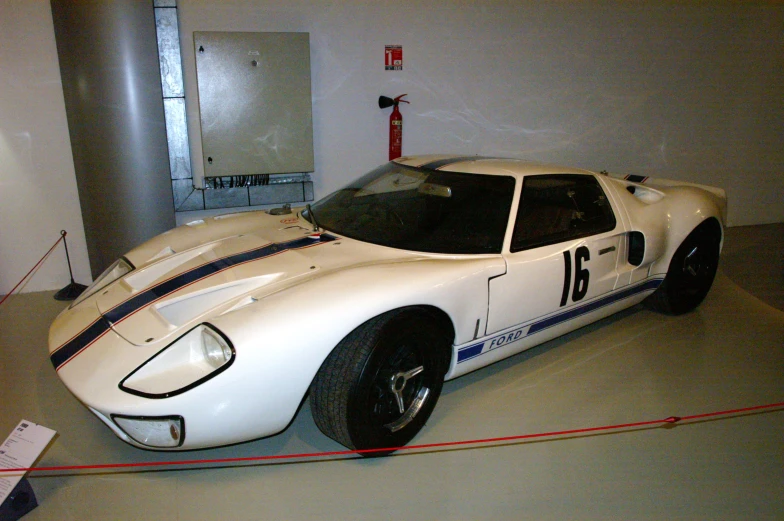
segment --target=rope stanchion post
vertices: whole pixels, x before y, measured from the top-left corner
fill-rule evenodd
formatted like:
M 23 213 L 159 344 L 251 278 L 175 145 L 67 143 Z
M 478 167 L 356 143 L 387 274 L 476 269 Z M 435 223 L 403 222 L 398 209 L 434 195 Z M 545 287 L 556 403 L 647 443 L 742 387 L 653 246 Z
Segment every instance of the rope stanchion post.
M 31 275 L 48 257 L 60 242 L 65 240 L 65 231 L 61 231 L 61 236 L 35 265 L 17 284 L 13 289 L 0 300 L 0 305 L 2 305 Z
M 74 300 L 86 290 L 87 286 L 75 282 L 73 275 L 67 243 L 66 237 L 67 233 L 66 230 L 61 230 L 61 237 L 63 241 L 65 250 L 70 279 L 70 283 L 55 294 L 53 299 L 63 301 L 70 301 Z

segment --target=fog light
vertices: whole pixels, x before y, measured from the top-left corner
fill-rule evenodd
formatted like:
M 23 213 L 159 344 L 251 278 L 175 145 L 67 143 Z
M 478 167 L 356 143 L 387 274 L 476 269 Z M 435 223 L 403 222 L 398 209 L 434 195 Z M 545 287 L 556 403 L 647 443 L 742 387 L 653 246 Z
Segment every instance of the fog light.
M 131 438 L 138 443 L 149 447 L 168 448 L 181 446 L 184 440 L 184 422 L 181 416 L 161 417 L 135 417 L 113 416 L 115 423 Z

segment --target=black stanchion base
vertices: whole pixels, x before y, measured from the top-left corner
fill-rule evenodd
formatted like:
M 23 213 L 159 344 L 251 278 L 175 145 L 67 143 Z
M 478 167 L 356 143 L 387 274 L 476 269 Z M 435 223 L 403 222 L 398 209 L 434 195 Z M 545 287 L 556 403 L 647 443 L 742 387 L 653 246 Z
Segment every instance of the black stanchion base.
M 26 478 L 22 478 L 2 504 L 0 504 L 0 521 L 16 521 L 29 512 L 38 506 L 34 491 Z
M 54 299 L 61 301 L 70 301 L 74 300 L 86 290 L 87 286 L 77 283 L 73 282 L 68 285 L 59 291 L 54 295 Z

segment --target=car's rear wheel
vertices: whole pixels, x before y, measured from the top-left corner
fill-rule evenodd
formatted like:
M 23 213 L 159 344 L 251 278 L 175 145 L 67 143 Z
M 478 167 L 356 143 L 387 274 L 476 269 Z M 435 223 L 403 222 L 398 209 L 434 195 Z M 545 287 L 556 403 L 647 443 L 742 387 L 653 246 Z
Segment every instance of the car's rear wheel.
M 400 447 L 408 443 L 422 428 L 434 408 L 440 394 L 447 366 L 451 339 L 436 323 L 425 308 L 405 308 L 380 315 L 361 325 L 339 343 L 323 364 L 312 384 L 311 393 L 311 409 L 316 424 L 323 433 L 347 447 L 356 450 Z M 388 455 L 391 451 L 366 452 L 365 456 Z
M 709 290 L 716 274 L 719 258 L 721 235 L 721 227 L 714 218 L 702 223 L 690 233 L 678 248 L 672 258 L 665 279 L 659 287 L 644 303 L 653 310 L 674 315 L 682 314 L 694 309 L 703 301 Z

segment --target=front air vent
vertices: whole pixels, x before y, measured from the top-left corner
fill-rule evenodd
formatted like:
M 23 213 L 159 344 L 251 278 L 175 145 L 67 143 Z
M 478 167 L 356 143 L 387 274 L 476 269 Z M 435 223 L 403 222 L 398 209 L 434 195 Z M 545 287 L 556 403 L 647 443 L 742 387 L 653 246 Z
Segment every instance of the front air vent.
M 133 291 L 140 291 L 156 281 L 173 275 L 187 263 L 200 256 L 212 250 L 216 245 L 216 243 L 211 243 L 184 252 L 174 256 L 174 251 L 169 247 L 163 249 L 146 263 L 152 263 L 125 278 L 125 282 Z M 171 250 L 171 255 L 166 253 Z M 159 259 L 155 263 L 154 259 Z
M 630 265 L 638 266 L 641 264 L 644 258 L 645 250 L 645 240 L 644 236 L 641 232 L 635 231 L 629 233 L 629 244 L 628 261 Z
M 170 323 L 175 326 L 180 327 L 210 310 L 234 299 L 244 294 L 249 293 L 273 282 L 282 277 L 284 273 L 272 273 L 228 283 L 164 301 L 155 306 L 157 311 Z M 233 310 L 256 301 L 255 299 L 249 297 L 232 307 Z

